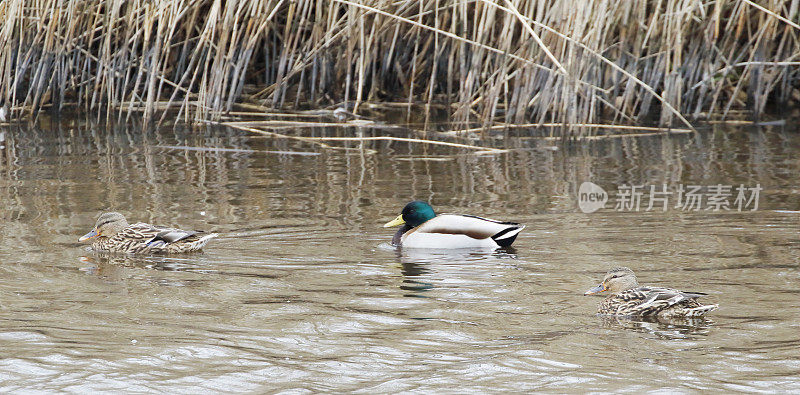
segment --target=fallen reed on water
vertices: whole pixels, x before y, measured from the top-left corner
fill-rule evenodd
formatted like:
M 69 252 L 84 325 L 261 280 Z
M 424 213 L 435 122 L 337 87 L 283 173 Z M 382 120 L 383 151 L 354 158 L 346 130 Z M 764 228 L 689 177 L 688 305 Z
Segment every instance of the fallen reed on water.
M 656 115 L 662 125 L 682 126 L 709 114 L 724 116 L 733 109 L 763 112 L 768 104 L 800 102 L 800 0 L 723 0 L 539 1 L 273 0 L 135 0 L 4 0 L 0 2 L 0 105 L 10 106 L 14 117 L 32 116 L 43 107 L 76 105 L 113 118 L 142 112 L 149 119 L 169 111 L 188 121 L 213 120 L 244 102 L 251 108 L 271 109 L 321 108 L 347 102 L 357 114 L 364 102 L 401 102 L 409 105 L 444 106 L 456 120 L 470 126 L 541 123 L 588 124 L 602 119 L 631 124 Z

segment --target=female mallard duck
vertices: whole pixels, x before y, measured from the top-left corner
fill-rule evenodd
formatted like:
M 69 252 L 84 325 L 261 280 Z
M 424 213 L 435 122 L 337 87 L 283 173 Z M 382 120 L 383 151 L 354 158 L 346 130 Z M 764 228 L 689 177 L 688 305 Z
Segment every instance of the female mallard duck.
M 504 222 L 468 215 L 446 214 L 436 215 L 433 209 L 428 203 L 421 201 L 414 201 L 407 204 L 398 217 L 383 226 L 390 227 L 403 225 L 393 237 L 392 244 L 410 248 L 433 248 L 437 249 L 470 248 L 494 248 L 510 246 L 524 226 L 513 222 Z
M 605 315 L 628 316 L 655 316 L 663 318 L 694 317 L 702 316 L 718 307 L 718 305 L 701 305 L 696 299 L 707 294 L 696 292 L 685 292 L 669 288 L 655 287 L 640 287 L 632 270 L 625 267 L 611 269 L 605 276 L 602 283 L 587 291 L 584 295 L 594 294 L 606 291 L 612 293 L 599 305 L 598 313 Z
M 178 253 L 199 251 L 211 239 L 217 236 L 217 233 L 207 234 L 201 232 L 159 227 L 144 223 L 137 223 L 129 225 L 122 213 L 108 212 L 100 215 L 94 228 L 78 240 L 82 242 L 94 238 L 92 248 L 99 251 L 135 253 Z

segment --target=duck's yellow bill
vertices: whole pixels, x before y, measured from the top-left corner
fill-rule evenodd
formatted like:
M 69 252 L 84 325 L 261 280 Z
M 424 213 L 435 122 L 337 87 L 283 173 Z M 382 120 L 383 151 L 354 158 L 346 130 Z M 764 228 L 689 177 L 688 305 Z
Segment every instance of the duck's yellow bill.
M 98 234 L 96 230 L 97 229 L 94 229 L 85 235 L 79 238 L 79 242 L 82 242 L 93 238 L 99 235 Z
M 405 222 L 402 217 L 401 213 L 398 217 L 391 221 L 383 225 L 384 228 L 399 226 L 405 224 Z
M 588 295 L 604 292 L 606 289 L 604 285 L 602 283 L 588 290 L 584 293 L 585 296 Z

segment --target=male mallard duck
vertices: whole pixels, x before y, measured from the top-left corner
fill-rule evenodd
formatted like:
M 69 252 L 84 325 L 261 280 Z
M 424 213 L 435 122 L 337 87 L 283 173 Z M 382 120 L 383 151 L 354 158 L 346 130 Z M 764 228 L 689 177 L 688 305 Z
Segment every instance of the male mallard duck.
M 412 248 L 429 248 L 442 249 L 465 248 L 494 248 L 510 246 L 524 226 L 513 222 L 504 222 L 468 215 L 446 214 L 436 215 L 433 209 L 428 203 L 421 201 L 414 201 L 407 204 L 398 217 L 383 226 L 390 227 L 403 225 L 393 237 L 392 244 Z
M 190 231 L 156 226 L 144 223 L 137 223 L 129 225 L 122 213 L 108 212 L 100 215 L 94 228 L 88 233 L 80 238 L 81 242 L 95 238 L 92 246 L 94 250 L 101 251 L 135 253 L 178 253 L 198 251 L 211 239 L 217 236 L 217 233 L 206 234 L 202 232 Z
M 696 292 L 685 292 L 669 288 L 655 287 L 640 287 L 632 270 L 625 267 L 611 269 L 605 276 L 601 284 L 585 292 L 587 295 L 608 291 L 612 294 L 601 302 L 598 309 L 598 314 L 622 316 L 657 316 L 663 318 L 694 317 L 702 316 L 718 307 L 718 305 L 701 305 L 696 299 L 707 294 Z

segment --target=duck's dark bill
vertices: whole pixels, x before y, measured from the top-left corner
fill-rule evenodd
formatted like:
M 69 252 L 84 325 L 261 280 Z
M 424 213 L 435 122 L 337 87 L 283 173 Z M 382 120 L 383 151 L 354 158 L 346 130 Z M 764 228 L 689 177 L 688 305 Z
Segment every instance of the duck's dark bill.
M 599 293 L 605 291 L 604 285 L 603 284 L 599 284 L 599 285 L 588 290 L 583 294 L 585 295 L 589 295 Z
M 97 236 L 98 236 L 98 232 L 97 234 L 96 229 L 93 229 L 93 230 L 81 237 L 79 240 L 81 242 L 88 240 Z
M 401 213 L 398 217 L 391 221 L 383 225 L 385 228 L 397 226 L 405 224 L 405 220 L 403 218 Z

